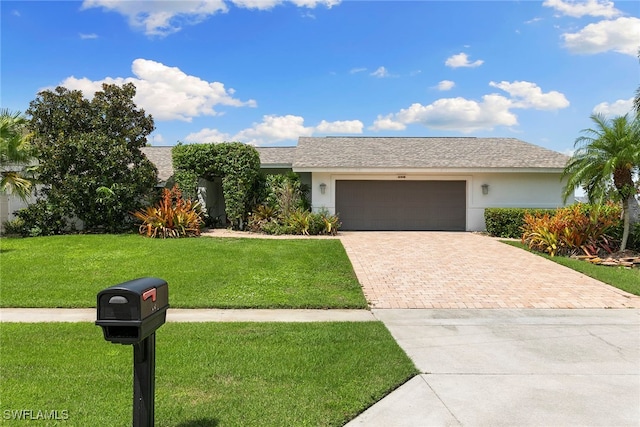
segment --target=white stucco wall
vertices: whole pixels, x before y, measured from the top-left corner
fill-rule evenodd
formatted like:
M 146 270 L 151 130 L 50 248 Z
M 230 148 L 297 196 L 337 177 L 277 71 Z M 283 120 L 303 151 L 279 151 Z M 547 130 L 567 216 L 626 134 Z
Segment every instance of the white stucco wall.
M 469 229 L 475 231 L 485 230 L 484 209 L 489 207 L 546 208 L 556 208 L 564 205 L 562 198 L 562 194 L 565 182 L 561 182 L 560 174 L 542 173 L 505 173 L 479 174 L 473 175 L 473 188 L 470 196 L 472 202 L 467 205 L 467 224 Z M 482 194 L 482 184 L 489 184 L 489 191 L 487 195 Z M 573 197 L 567 200 L 567 204 L 573 203 Z
M 0 232 L 4 232 L 4 223 L 11 220 L 15 219 L 14 211 L 15 212 L 27 206 L 27 203 L 23 201 L 19 198 L 15 196 L 8 194 L 0 194 Z M 35 200 L 33 197 L 30 200 L 31 202 Z
M 542 208 L 555 208 L 563 205 L 562 194 L 564 183 L 560 181 L 560 173 L 480 173 L 482 172 L 448 174 L 444 173 L 400 173 L 394 172 L 373 174 L 369 173 L 348 173 L 312 172 L 311 196 L 313 211 L 327 209 L 330 213 L 335 214 L 335 181 L 340 180 L 460 180 L 466 181 L 467 191 L 467 214 L 466 225 L 467 231 L 485 231 L 484 209 L 490 207 L 519 207 Z M 482 184 L 488 184 L 488 194 L 482 194 Z M 322 194 L 320 184 L 326 184 L 324 195 Z M 573 203 L 573 197 L 567 203 Z

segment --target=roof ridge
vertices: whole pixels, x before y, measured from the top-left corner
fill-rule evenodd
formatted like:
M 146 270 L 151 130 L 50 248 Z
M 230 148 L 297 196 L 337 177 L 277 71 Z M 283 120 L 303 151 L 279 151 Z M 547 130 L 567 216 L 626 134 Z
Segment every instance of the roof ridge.
M 478 137 L 466 137 L 444 136 L 408 136 L 404 137 L 400 136 L 356 136 L 334 135 L 329 135 L 321 137 L 305 136 L 299 138 L 338 138 L 361 139 L 365 138 L 370 139 L 444 139 L 448 138 L 455 139 L 478 139 Z M 486 139 L 505 139 L 507 138 L 495 137 L 487 137 Z

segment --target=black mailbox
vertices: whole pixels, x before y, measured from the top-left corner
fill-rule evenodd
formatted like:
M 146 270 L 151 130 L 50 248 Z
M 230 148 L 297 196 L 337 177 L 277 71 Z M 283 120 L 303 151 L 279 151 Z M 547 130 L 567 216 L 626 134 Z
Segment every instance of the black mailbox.
M 161 279 L 148 277 L 132 280 L 103 290 L 97 294 L 97 316 L 96 325 L 101 326 L 103 330 L 105 340 L 115 343 L 128 344 L 136 344 L 155 332 L 166 321 L 166 312 L 169 306 L 168 299 L 168 283 Z

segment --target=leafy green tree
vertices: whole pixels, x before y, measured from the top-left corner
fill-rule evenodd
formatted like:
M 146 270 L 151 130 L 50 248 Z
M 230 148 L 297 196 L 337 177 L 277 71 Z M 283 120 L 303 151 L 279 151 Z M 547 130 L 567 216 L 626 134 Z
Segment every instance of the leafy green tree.
M 563 194 L 565 202 L 577 187 L 582 186 L 585 190 L 590 201 L 601 203 L 608 195 L 608 189 L 613 183 L 614 194 L 623 204 L 624 228 L 621 249 L 625 251 L 631 222 L 635 222 L 638 218 L 631 218 L 632 205 L 638 205 L 634 195 L 638 192 L 634 180 L 640 169 L 640 118 L 629 119 L 628 115 L 616 117 L 610 120 L 599 114 L 595 114 L 590 117 L 596 126 L 582 131 L 584 135 L 576 139 L 575 143 L 576 151 L 565 168 L 563 176 L 569 178 Z
M 40 163 L 39 179 L 44 185 L 43 194 L 51 204 L 69 216 L 82 220 L 85 229 L 95 231 L 121 231 L 131 226 L 132 220 L 130 213 L 140 208 L 154 191 L 157 180 L 157 170 L 141 151 L 147 142 L 146 138 L 154 129 L 153 118 L 134 104 L 135 86 L 129 83 L 122 86 L 104 84 L 91 100 L 85 99 L 81 91 L 58 87 L 54 90 L 40 92 L 27 111 L 31 118 L 30 125 L 34 138 L 34 143 Z
M 30 195 L 32 190 L 32 180 L 30 176 L 30 166 L 34 160 L 32 147 L 29 142 L 29 136 L 26 129 L 27 121 L 25 117 L 19 112 L 12 112 L 7 109 L 2 109 L 0 112 L 0 193 L 6 193 L 13 194 L 26 201 Z

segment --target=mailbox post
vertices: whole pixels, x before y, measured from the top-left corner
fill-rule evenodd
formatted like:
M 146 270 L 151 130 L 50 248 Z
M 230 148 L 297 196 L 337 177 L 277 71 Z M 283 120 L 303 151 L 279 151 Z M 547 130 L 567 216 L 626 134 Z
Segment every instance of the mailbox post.
M 103 290 L 97 294 L 97 318 L 95 324 L 102 327 L 105 340 L 116 343 L 133 345 L 133 427 L 152 427 L 154 423 L 155 363 L 155 332 L 166 320 L 166 312 L 169 306 L 168 299 L 168 285 L 165 280 L 154 278 L 139 278 Z
M 134 354 L 133 393 L 133 427 L 150 427 L 154 425 L 154 419 L 155 373 L 155 333 L 152 334 L 139 343 L 133 345 Z

